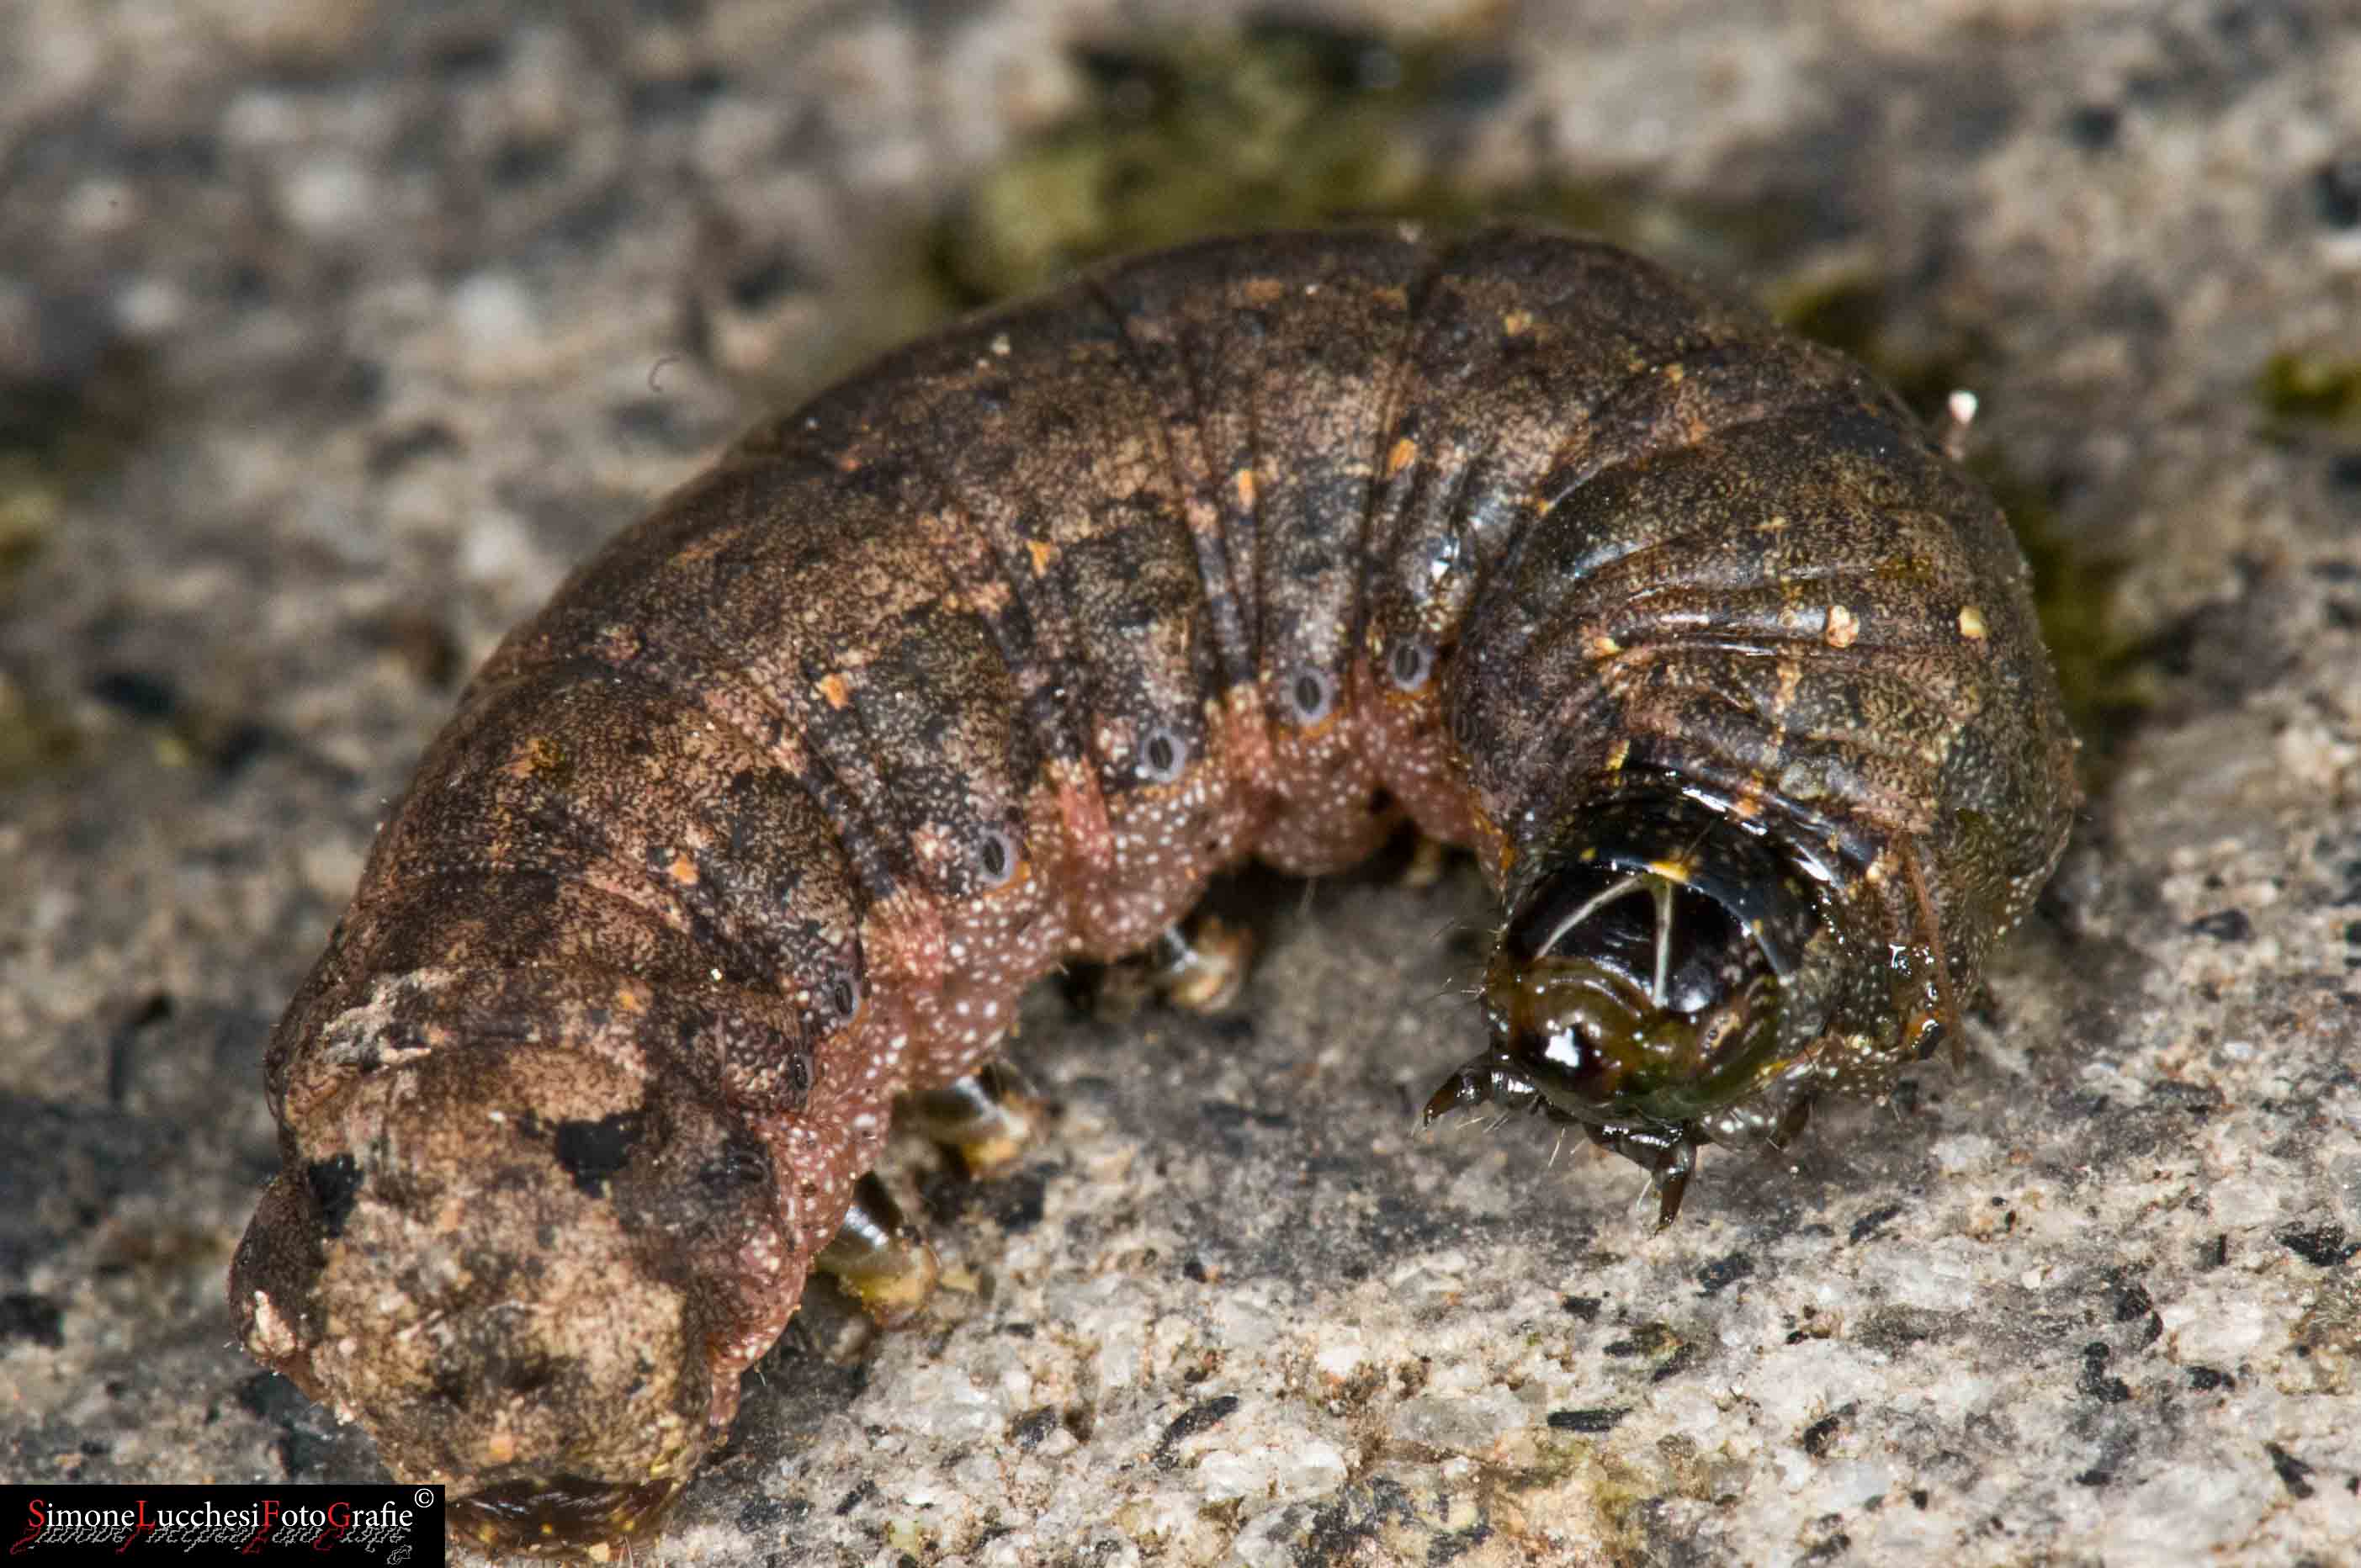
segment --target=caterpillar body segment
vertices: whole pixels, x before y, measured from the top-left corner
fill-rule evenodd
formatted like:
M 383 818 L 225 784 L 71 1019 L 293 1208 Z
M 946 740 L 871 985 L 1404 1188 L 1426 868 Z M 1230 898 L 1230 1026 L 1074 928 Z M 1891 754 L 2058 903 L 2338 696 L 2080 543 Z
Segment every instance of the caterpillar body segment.
M 1351 864 L 1400 826 L 1473 849 L 1504 910 L 1482 997 L 1489 1044 L 1439 1090 L 1429 1113 L 1489 1102 L 1571 1124 L 1652 1172 L 1669 1221 L 1705 1144 L 1784 1142 L 1823 1091 L 1874 1093 L 1940 1036 L 2060 852 L 2074 802 L 2073 744 L 2033 619 L 2024 561 L 1993 503 L 1865 371 L 1605 244 L 1510 226 L 1437 245 L 1393 229 L 1218 240 L 1129 261 L 918 341 L 753 433 L 587 565 L 480 671 L 379 839 L 351 908 L 272 1038 L 267 1064 L 283 1162 L 236 1256 L 231 1291 L 252 1354 L 372 1431 L 397 1475 L 449 1484 L 465 1527 L 490 1546 L 542 1551 L 644 1531 L 730 1424 L 741 1374 L 777 1339 L 817 1265 L 901 1310 L 923 1285 L 922 1245 L 864 1180 L 901 1095 L 975 1165 L 1005 1164 L 1039 1110 L 986 1078 L 1024 988 L 1056 964 L 1162 945 L 1215 872 L 1252 856 L 1302 873 Z

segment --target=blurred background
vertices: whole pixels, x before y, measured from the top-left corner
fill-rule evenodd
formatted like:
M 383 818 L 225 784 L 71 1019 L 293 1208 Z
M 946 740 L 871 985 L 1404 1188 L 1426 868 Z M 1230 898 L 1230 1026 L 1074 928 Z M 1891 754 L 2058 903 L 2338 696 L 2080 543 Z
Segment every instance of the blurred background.
M 1226 228 L 1385 214 L 1448 225 L 1511 213 L 1598 232 L 1714 277 L 1869 362 L 1930 413 L 1958 387 L 1980 396 L 1970 456 L 2019 525 L 2087 754 L 2091 807 L 2054 891 L 1996 964 L 1965 1073 L 1924 1068 L 1889 1105 L 1831 1108 L 1794 1171 L 1710 1152 L 1680 1227 L 1652 1238 L 1623 1172 L 1527 1130 L 1412 1139 L 1407 1109 L 1476 1037 L 1463 986 L 1489 916 L 1474 882 L 1260 887 L 1271 947 L 1238 1018 L 1097 1025 L 1040 996 L 1016 1053 L 1066 1113 L 1025 1174 L 977 1190 L 904 1148 L 894 1168 L 953 1271 L 927 1327 L 879 1340 L 822 1299 L 752 1378 L 739 1433 L 653 1556 L 777 1563 L 2336 1561 L 2361 1533 L 2361 1447 L 2350 1422 L 2361 1320 L 2361 9 L 2331 1 L 1301 5 L 986 0 L 467 5 L 368 0 L 5 0 L 0 37 L 0 1472 L 27 1479 L 307 1479 L 372 1474 L 370 1447 L 235 1351 L 222 1277 L 275 1149 L 258 1077 L 262 1038 L 347 898 L 375 825 L 472 666 L 585 555 L 756 417 L 959 310 L 1041 285 L 1084 259 Z

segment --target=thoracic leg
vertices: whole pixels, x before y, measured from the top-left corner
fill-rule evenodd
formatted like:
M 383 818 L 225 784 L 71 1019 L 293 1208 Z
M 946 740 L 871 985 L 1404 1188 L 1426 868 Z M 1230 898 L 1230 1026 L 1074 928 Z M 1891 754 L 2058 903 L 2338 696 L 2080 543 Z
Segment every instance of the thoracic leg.
M 1606 1127 L 1586 1124 L 1584 1130 L 1592 1141 L 1647 1169 L 1659 1200 L 1658 1231 L 1669 1225 L 1676 1217 L 1695 1167 L 1697 1144 L 1689 1130 L 1621 1125 Z
M 816 1258 L 816 1266 L 831 1277 L 858 1299 L 868 1315 L 884 1326 L 895 1326 L 914 1317 L 932 1293 L 939 1275 L 939 1264 L 931 1249 L 873 1172 L 856 1180 L 851 1204 L 838 1233 Z
M 1400 874 L 1400 885 L 1410 890 L 1422 891 L 1438 883 L 1447 869 L 1453 847 L 1444 840 L 1430 837 L 1421 831 L 1416 839 L 1410 860 Z

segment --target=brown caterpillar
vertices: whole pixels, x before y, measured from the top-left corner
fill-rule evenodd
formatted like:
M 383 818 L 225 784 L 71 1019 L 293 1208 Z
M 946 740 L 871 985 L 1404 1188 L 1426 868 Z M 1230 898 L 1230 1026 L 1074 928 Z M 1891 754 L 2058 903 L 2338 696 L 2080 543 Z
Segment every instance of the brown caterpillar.
M 580 1545 L 639 1529 L 677 1492 L 733 1416 L 740 1376 L 781 1333 L 817 1262 L 890 1314 L 925 1291 L 928 1262 L 867 1172 L 898 1094 L 917 1089 L 935 1131 L 985 1165 L 1024 1135 L 1023 1108 L 981 1077 L 1022 988 L 1062 959 L 1130 954 L 1170 932 L 1215 870 L 1251 855 L 1306 873 L 1357 861 L 1406 816 L 1432 837 L 1473 847 L 1507 914 L 1482 992 L 1492 1043 L 1438 1091 L 1428 1113 L 1489 1102 L 1572 1124 L 1653 1173 L 1671 1220 L 1701 1143 L 1782 1141 L 1822 1091 L 1875 1091 L 1935 1042 L 2060 852 L 2075 797 L 2072 741 L 2030 609 L 2025 564 L 1994 505 L 1861 368 L 1607 245 L 1510 226 L 1438 245 L 1398 230 L 1261 235 L 1148 255 L 920 340 L 752 434 L 584 567 L 480 672 L 379 839 L 352 906 L 272 1038 L 267 1069 L 284 1159 L 236 1255 L 231 1292 L 251 1353 L 372 1431 L 396 1474 L 450 1484 L 465 1527 L 493 1546 Z

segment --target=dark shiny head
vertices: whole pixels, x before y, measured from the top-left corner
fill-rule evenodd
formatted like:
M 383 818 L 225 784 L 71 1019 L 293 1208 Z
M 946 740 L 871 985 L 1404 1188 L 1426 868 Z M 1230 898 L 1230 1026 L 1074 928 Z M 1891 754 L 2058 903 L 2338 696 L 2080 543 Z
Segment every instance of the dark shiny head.
M 1443 1086 L 1427 1106 L 1427 1119 L 1488 1102 L 1582 1126 L 1593 1139 L 1627 1156 L 1657 1177 L 1667 1222 L 1675 1212 L 1705 1119 L 1745 1097 L 1786 1064 L 1783 1013 L 1791 981 L 1820 918 L 1810 882 L 1767 838 L 1696 801 L 1668 795 L 1609 804 L 1568 824 L 1513 905 L 1488 969 L 1482 996 L 1491 1045 Z

